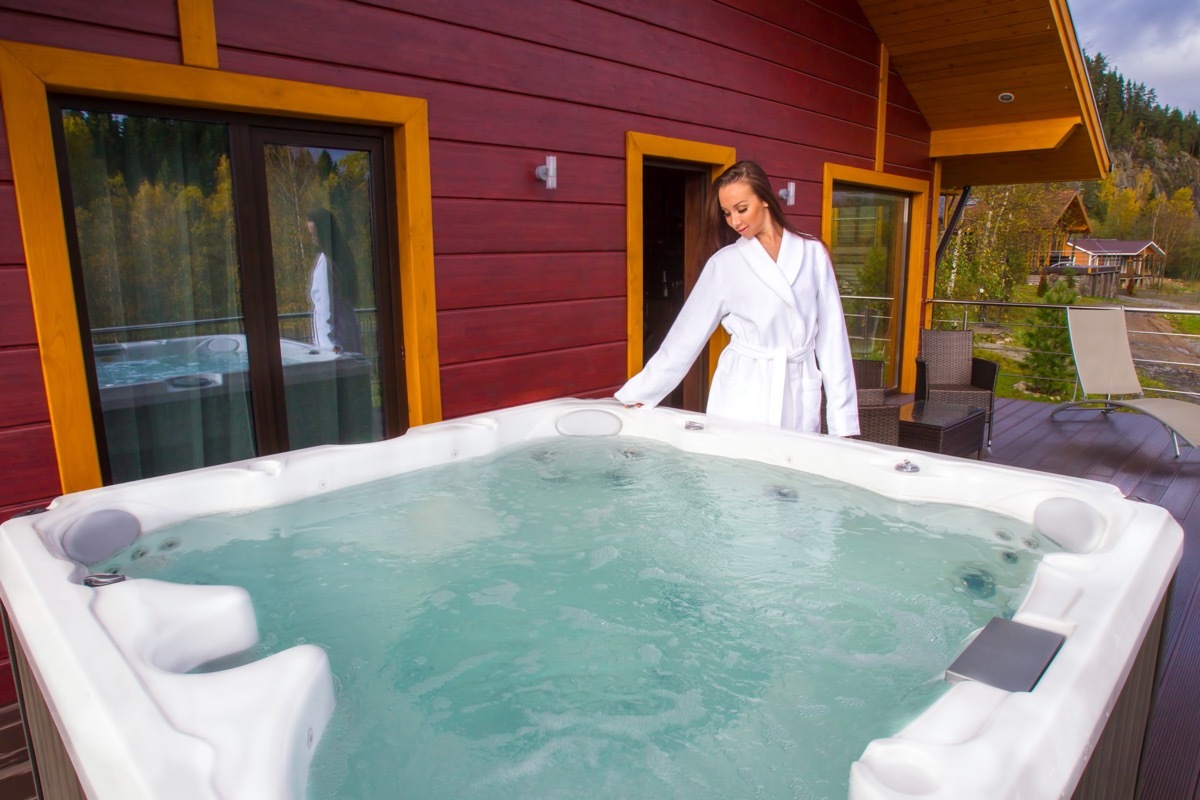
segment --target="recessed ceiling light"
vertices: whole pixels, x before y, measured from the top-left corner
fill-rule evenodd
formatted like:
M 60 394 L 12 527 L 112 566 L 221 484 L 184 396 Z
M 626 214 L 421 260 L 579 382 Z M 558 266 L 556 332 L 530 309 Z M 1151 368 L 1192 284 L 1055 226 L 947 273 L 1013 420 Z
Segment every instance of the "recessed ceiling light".
M 1013 93 L 1009 92 L 1001 92 L 998 96 L 998 101 L 1002 103 L 1010 103 L 1014 101 L 1015 97 Z

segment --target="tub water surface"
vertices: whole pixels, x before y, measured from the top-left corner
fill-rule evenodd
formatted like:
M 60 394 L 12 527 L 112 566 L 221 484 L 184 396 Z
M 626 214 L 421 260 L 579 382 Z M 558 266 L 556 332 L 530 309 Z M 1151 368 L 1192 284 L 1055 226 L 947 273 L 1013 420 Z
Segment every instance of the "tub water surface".
M 1071 795 L 1154 619 L 1180 551 L 1181 531 L 1161 508 L 1126 500 L 1105 485 L 813 435 L 790 434 L 664 410 L 627 410 L 608 402 L 556 401 L 416 429 L 391 442 L 303 451 L 63 497 L 48 512 L 6 523 L 0 543 L 0 592 L 83 785 L 93 797 L 359 797 L 395 788 L 395 796 L 559 796 L 588 785 L 588 796 L 1042 797 Z M 1031 692 L 1011 692 L 974 680 L 944 681 L 949 663 L 993 616 L 1062 635 L 1065 641 Z M 286 584 L 315 608 L 280 592 Z

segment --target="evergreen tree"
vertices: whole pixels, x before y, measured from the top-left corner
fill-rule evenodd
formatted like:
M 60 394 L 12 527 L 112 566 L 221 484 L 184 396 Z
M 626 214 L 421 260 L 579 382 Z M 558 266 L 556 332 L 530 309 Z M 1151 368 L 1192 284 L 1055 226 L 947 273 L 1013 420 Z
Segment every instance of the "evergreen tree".
M 1035 313 L 1036 323 L 1022 334 L 1022 339 L 1027 350 L 1023 362 L 1023 369 L 1029 377 L 1027 383 L 1033 392 L 1056 398 L 1064 397 L 1070 390 L 1075 374 L 1065 310 L 1054 306 L 1070 305 L 1078 300 L 1078 294 L 1073 285 L 1073 274 L 1069 269 L 1062 279 L 1055 282 L 1046 292 L 1041 301 L 1048 307 L 1039 308 Z

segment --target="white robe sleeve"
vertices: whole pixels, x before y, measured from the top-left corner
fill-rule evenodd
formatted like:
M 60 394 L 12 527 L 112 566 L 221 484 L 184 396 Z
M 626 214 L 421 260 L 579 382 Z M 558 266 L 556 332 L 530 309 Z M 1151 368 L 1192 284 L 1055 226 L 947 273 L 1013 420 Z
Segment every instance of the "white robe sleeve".
M 329 286 L 328 264 L 325 254 L 320 252 L 315 262 L 311 277 L 310 290 L 310 297 L 312 308 L 313 343 L 318 347 L 332 350 L 333 344 L 331 337 L 332 328 L 331 321 L 331 300 Z
M 725 303 L 715 262 L 710 259 L 687 298 L 684 305 L 659 349 L 640 372 L 629 380 L 615 395 L 618 400 L 627 405 L 639 403 L 653 407 L 662 401 L 683 379 L 725 314 Z
M 826 398 L 826 419 L 829 434 L 843 437 L 860 434 L 856 389 L 849 340 L 835 274 L 825 246 L 818 246 L 819 256 L 815 259 L 819 273 L 817 280 L 817 332 L 815 342 L 815 351 L 822 377 Z

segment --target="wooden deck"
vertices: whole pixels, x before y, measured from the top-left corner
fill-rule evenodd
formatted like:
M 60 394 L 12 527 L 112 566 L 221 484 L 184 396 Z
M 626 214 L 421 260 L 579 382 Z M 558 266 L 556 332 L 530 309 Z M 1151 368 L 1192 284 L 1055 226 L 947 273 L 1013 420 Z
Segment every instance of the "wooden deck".
M 1095 411 L 1070 410 L 1051 420 L 1052 405 L 1014 400 L 997 400 L 989 462 L 1102 481 L 1118 486 L 1126 495 L 1164 506 L 1181 524 L 1185 532 L 1184 556 L 1177 571 L 1170 602 L 1157 691 L 1151 713 L 1150 729 L 1143 757 L 1138 796 L 1142 800 L 1200 800 L 1200 590 L 1200 448 L 1183 448 L 1182 457 L 1176 460 L 1170 439 L 1160 424 L 1142 415 L 1121 412 L 1105 415 Z
M 1170 439 L 1159 424 L 1143 416 L 1129 413 L 1067 412 L 1054 421 L 1049 418 L 1052 405 L 1013 400 L 997 400 L 989 462 L 1102 481 L 1116 485 L 1127 495 L 1164 506 L 1185 527 L 1184 557 L 1177 573 L 1169 609 L 1160 680 L 1151 717 L 1149 736 L 1143 759 L 1138 797 L 1142 800 L 1200 800 L 1200 674 L 1200 449 L 1185 448 L 1181 459 L 1175 459 Z M 0 800 L 23 800 L 34 796 L 15 705 L 0 710 Z

